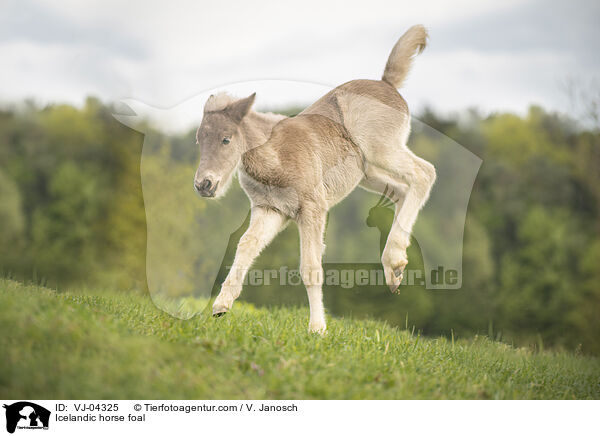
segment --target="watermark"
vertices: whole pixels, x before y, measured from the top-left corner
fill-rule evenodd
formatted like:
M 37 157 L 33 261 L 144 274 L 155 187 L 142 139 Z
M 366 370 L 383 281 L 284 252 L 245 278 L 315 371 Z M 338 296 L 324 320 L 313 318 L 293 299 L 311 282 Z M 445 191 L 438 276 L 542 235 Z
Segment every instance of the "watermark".
M 48 430 L 51 413 L 48 409 L 35 403 L 26 401 L 20 401 L 9 405 L 5 404 L 3 406 L 5 410 L 6 424 L 6 431 L 11 434 L 15 432 L 15 430 Z
M 344 289 L 350 289 L 355 287 L 382 286 L 386 285 L 385 273 L 380 266 L 374 265 L 364 268 L 330 268 L 325 264 L 323 270 L 318 270 L 302 273 L 299 269 L 289 268 L 285 266 L 275 269 L 249 269 L 245 275 L 243 271 L 233 271 L 229 266 L 227 269 L 229 273 L 234 274 L 243 286 L 259 287 L 266 286 L 297 286 L 302 285 L 305 278 L 312 283 L 319 283 L 326 286 L 338 286 Z M 429 271 L 429 280 L 426 280 L 425 273 L 422 269 L 405 269 L 401 282 L 402 286 L 423 286 L 428 282 L 441 287 L 454 286 L 458 283 L 459 271 L 451 269 L 447 271 L 441 266 L 436 269 Z
M 270 107 L 286 108 L 289 102 L 285 100 L 286 90 L 291 88 L 313 98 L 327 93 L 332 88 L 305 82 L 267 80 L 232 84 L 201 93 L 172 108 L 159 109 L 131 100 L 124 101 L 130 109 L 129 113 L 114 115 L 120 122 L 145 133 L 140 166 L 147 225 L 147 247 L 146 268 L 148 288 L 156 304 L 173 315 L 182 317 L 178 304 L 160 306 L 162 302 L 179 298 L 198 297 L 209 298 L 216 295 L 231 270 L 242 235 L 248 230 L 251 216 L 249 199 L 236 178 L 237 170 L 234 164 L 231 179 L 194 187 L 194 177 L 199 159 L 198 146 L 184 134 L 200 126 L 205 105 L 211 96 L 224 91 L 233 96 L 247 96 L 256 93 L 253 109 L 260 114 L 266 108 L 259 102 L 268 100 Z M 388 240 L 393 239 L 405 247 L 409 242 L 419 250 L 422 260 L 415 263 L 415 253 L 409 255 L 404 271 L 390 271 L 389 274 L 402 274 L 401 286 L 419 286 L 431 290 L 456 290 L 462 287 L 462 262 L 464 225 L 471 191 L 482 160 L 453 140 L 413 117 L 408 146 L 413 153 L 434 165 L 437 178 L 409 236 L 395 219 L 407 195 L 401 186 L 384 185 L 374 190 L 355 189 L 328 213 L 325 237 L 326 249 L 323 260 L 323 272 L 304 273 L 299 269 L 253 269 L 240 271 L 240 277 L 229 277 L 228 283 L 240 283 L 244 286 L 298 286 L 308 281 L 342 289 L 386 285 L 386 278 L 381 263 Z M 279 266 L 290 255 L 291 245 L 298 256 L 300 248 L 288 231 L 263 250 L 263 258 L 276 259 Z M 290 216 L 301 195 L 289 190 L 269 187 L 264 191 L 274 198 L 285 198 L 281 208 L 289 208 Z M 232 186 L 217 200 L 198 197 L 198 189 L 210 195 L 223 188 L 223 183 Z M 333 167 L 325 177 L 334 180 L 347 161 L 340 161 L 340 167 Z M 218 138 L 223 148 L 235 142 L 234 137 Z M 213 100 L 212 106 L 220 108 L 221 102 Z M 263 189 L 260 181 L 254 180 L 257 189 Z M 384 104 L 368 100 L 364 104 Z M 276 242 L 287 237 L 285 244 Z

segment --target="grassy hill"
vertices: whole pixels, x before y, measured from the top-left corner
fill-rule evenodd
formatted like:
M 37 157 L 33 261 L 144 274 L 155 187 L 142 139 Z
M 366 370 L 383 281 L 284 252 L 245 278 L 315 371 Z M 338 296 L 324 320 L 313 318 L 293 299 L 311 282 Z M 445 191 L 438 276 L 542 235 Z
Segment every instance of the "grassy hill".
M 185 321 L 174 318 L 156 308 L 147 296 L 111 293 L 100 295 L 63 293 L 0 279 L 0 398 L 92 399 L 169 398 L 226 399 L 230 398 L 273 399 L 531 399 L 600 398 L 600 361 L 594 358 L 563 353 L 539 352 L 515 348 L 480 337 L 470 340 L 425 339 L 409 331 L 390 327 L 381 322 L 346 319 L 329 319 L 329 331 L 325 337 L 307 334 L 306 327 L 308 314 L 306 308 L 257 309 L 247 304 L 238 303 L 231 314 L 217 319 L 201 316 Z

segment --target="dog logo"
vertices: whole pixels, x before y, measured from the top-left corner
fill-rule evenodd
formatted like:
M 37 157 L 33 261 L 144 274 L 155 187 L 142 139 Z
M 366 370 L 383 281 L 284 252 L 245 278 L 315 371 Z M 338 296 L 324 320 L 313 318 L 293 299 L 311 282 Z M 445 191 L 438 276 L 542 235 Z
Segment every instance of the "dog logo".
M 14 433 L 16 429 L 48 429 L 50 416 L 51 412 L 43 407 L 31 402 L 22 401 L 7 405 L 2 405 L 6 410 L 6 429 L 10 434 Z

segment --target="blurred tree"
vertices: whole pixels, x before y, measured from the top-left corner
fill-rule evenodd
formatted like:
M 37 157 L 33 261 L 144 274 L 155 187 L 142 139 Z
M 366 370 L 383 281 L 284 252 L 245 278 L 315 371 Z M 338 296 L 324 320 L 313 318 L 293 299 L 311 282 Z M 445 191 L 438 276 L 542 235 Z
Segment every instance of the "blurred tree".
M 514 250 L 503 255 L 501 264 L 500 279 L 501 292 L 498 297 L 499 311 L 499 327 L 507 330 L 507 336 L 515 336 L 515 332 L 532 340 L 539 334 L 546 343 L 575 343 L 580 340 L 575 320 L 580 316 L 578 312 L 587 302 L 582 300 L 583 295 L 579 292 L 573 292 L 574 285 L 579 281 L 573 267 L 577 262 L 579 255 L 578 251 L 585 239 L 566 211 L 552 211 L 538 206 L 531 208 L 519 223 L 517 229 L 517 242 Z
M 518 344 L 539 342 L 600 353 L 600 131 L 583 128 L 565 117 L 533 106 L 525 116 L 501 113 L 484 118 L 474 110 L 455 118 L 439 116 L 429 108 L 419 118 L 484 159 L 471 196 L 465 231 L 463 253 L 463 288 L 455 291 L 430 291 L 417 284 L 403 286 L 401 296 L 391 295 L 386 286 L 327 286 L 324 291 L 327 308 L 333 315 L 376 316 L 403 327 L 407 323 L 432 335 L 456 333 L 463 335 L 492 332 Z M 41 109 L 30 103 L 0 110 L 0 269 L 21 278 L 44 278 L 61 288 L 82 285 L 125 289 L 146 288 L 146 269 L 170 279 L 172 294 L 204 293 L 195 283 L 214 283 L 215 270 L 226 268 L 245 219 L 217 202 L 203 202 L 195 198 L 189 184 L 198 160 L 193 131 L 172 137 L 150 129 L 146 136 L 127 128 L 112 118 L 112 108 L 90 97 L 81 108 L 56 104 Z M 360 192 L 335 207 L 326 235 L 325 269 L 379 269 L 381 264 L 339 263 L 339 259 L 356 259 L 370 246 L 380 252 L 393 210 L 373 207 L 378 197 Z M 297 269 L 299 260 L 298 233 L 293 223 L 262 253 L 254 266 L 258 269 Z M 306 293 L 301 285 L 282 288 L 277 280 L 267 286 L 247 286 L 241 297 L 259 304 L 306 304 Z M 439 147 L 428 132 L 415 130 L 410 143 L 424 158 L 441 162 L 448 161 L 450 151 Z M 203 224 L 216 223 L 233 234 L 229 250 L 218 232 L 206 236 L 201 244 L 190 235 Z M 160 218 L 160 227 L 170 239 L 147 239 L 147 213 Z M 409 250 L 409 270 L 424 270 L 419 245 L 415 240 Z M 432 223 L 422 220 L 418 223 L 428 232 L 427 244 L 444 251 Z M 226 200 L 247 206 L 247 201 L 236 182 Z M 158 262 L 146 262 L 147 240 L 161 255 Z M 286 113 L 294 116 L 300 109 L 291 107 Z
M 2 250 L 0 257 L 4 263 L 10 260 L 9 254 L 16 248 L 15 245 L 20 243 L 22 238 L 25 224 L 20 195 L 17 185 L 0 169 L 0 246 Z
M 47 278 L 56 277 L 80 281 L 96 269 L 94 263 L 99 260 L 97 239 L 103 239 L 103 235 L 98 232 L 103 194 L 100 189 L 99 175 L 94 175 L 92 169 L 83 168 L 72 161 L 67 161 L 60 164 L 50 177 L 46 201 L 42 207 L 36 209 L 33 215 L 31 232 L 33 253 L 38 274 Z

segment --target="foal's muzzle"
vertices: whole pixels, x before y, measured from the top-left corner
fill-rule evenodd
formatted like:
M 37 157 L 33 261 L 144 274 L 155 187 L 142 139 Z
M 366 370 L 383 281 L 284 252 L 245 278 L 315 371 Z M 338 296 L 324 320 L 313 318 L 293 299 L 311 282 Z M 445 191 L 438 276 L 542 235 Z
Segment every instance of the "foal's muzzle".
M 216 192 L 219 182 L 213 183 L 208 177 L 199 182 L 195 181 L 194 186 L 195 190 L 203 197 L 214 197 Z

